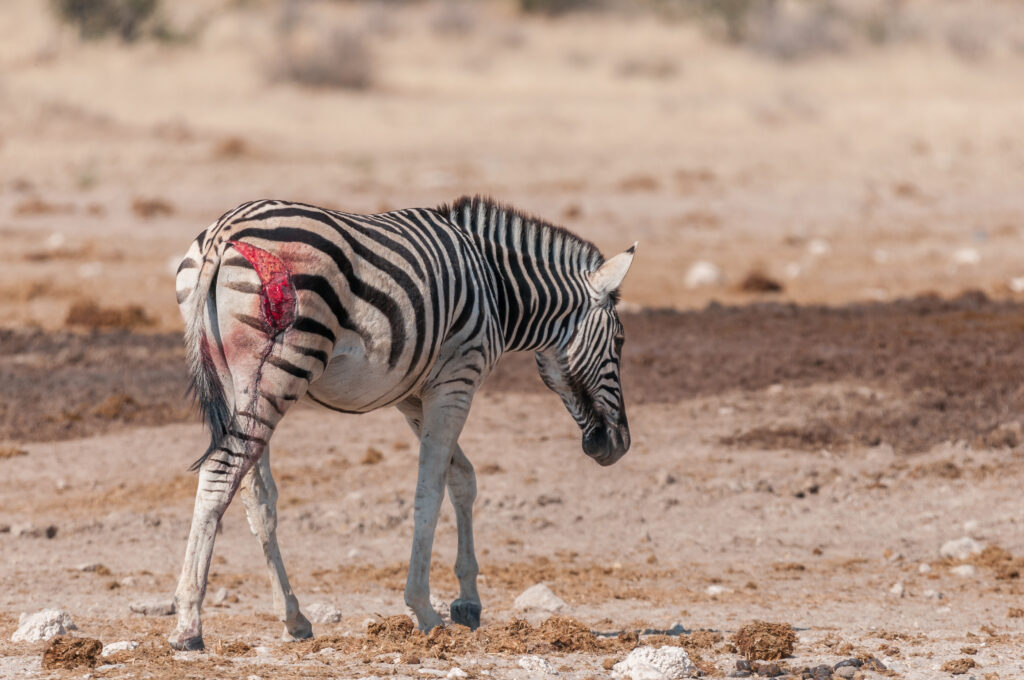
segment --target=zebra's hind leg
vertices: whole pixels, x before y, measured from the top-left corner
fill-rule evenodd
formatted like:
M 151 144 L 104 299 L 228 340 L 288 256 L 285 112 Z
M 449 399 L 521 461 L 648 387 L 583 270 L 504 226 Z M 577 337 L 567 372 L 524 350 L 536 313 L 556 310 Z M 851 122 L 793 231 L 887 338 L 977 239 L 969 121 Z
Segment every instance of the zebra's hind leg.
M 277 515 L 276 511 L 277 489 L 270 469 L 269 450 L 268 446 L 257 463 L 250 469 L 242 483 L 242 497 L 250 527 L 259 540 L 267 560 L 275 614 L 285 625 L 284 640 L 298 640 L 312 637 L 312 626 L 300 610 L 298 601 L 291 589 L 276 538 Z
M 457 446 L 449 469 L 447 483 L 450 499 L 455 510 L 458 538 L 457 558 L 455 564 L 455 571 L 460 587 L 459 598 L 450 605 L 451 620 L 475 630 L 480 624 L 482 608 L 477 588 L 478 566 L 475 556 L 472 512 L 477 490 L 475 473 L 472 465 L 459 446 Z
M 200 468 L 193 516 L 183 565 L 174 599 L 178 615 L 177 626 L 168 639 L 172 647 L 181 650 L 204 650 L 200 609 L 206 590 L 209 569 L 218 524 L 242 479 L 254 463 L 253 444 L 261 441 L 264 448 L 270 433 L 268 427 L 266 432 L 243 435 L 245 439 L 239 437 L 242 433 L 230 433 L 203 463 Z M 259 449 L 255 458 L 263 453 Z

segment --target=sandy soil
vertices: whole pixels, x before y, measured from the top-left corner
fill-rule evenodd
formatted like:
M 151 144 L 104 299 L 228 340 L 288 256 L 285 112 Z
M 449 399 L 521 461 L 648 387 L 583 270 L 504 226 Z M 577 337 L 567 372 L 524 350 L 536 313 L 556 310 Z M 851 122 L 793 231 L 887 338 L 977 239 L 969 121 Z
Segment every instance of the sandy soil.
M 540 653 L 566 678 L 608 677 L 605 661 L 625 657 L 635 631 L 648 643 L 685 645 L 713 676 L 732 672 L 739 657 L 728 638 L 753 618 L 791 623 L 799 636 L 786 670 L 872 655 L 904 679 L 949 677 L 942 664 L 968 657 L 978 664 L 963 677 L 1024 678 L 1024 591 L 1015 570 L 1024 552 L 1021 530 L 1022 288 L 1024 149 L 1024 59 L 998 25 L 991 26 L 991 50 L 972 58 L 928 38 L 790 63 L 710 42 L 694 24 L 663 24 L 649 17 L 591 15 L 560 21 L 519 18 L 499 4 L 446 5 L 369 9 L 357 3 L 311 3 L 300 22 L 352 28 L 370 37 L 373 85 L 364 91 L 309 89 L 269 78 L 280 42 L 280 10 L 261 3 L 180 2 L 171 19 L 203 28 L 182 44 L 81 43 L 32 0 L 8 0 L 0 37 L 0 474 L 0 677 L 78 677 L 87 671 L 41 671 L 42 644 L 10 643 L 19 613 L 60 605 L 73 614 L 80 636 L 145 643 L 96 677 L 426 677 L 419 670 L 461 668 L 475 677 L 531 677 L 516 664 L 524 653 Z M 226 588 L 226 600 L 205 610 L 207 654 L 171 655 L 161 642 L 173 621 L 130 614 L 130 601 L 171 596 L 187 530 L 195 479 L 185 471 L 206 443 L 189 414 L 171 271 L 196 231 L 239 201 L 269 195 L 355 210 L 434 204 L 482 191 L 562 223 L 611 251 L 640 239 L 639 257 L 624 290 L 627 339 L 623 369 L 635 447 L 613 470 L 599 469 L 581 454 L 575 426 L 537 379 L 530 356 L 509 356 L 478 399 L 462 442 L 480 474 L 476 519 L 486 634 L 399 642 L 367 636 L 367 621 L 401 613 L 415 471 L 414 441 L 396 412 L 346 418 L 302 406 L 289 415 L 274 438 L 274 468 L 281 491 L 281 543 L 301 603 L 333 603 L 346 614 L 342 623 L 318 625 L 314 643 L 278 643 L 259 549 L 238 507 L 230 508 L 218 541 L 210 591 Z M 510 630 L 515 596 L 545 581 L 596 638 Z M 455 518 L 447 507 L 439 525 L 432 585 L 442 601 L 454 597 Z M 960 576 L 938 548 L 966 534 L 1004 550 L 969 559 L 974 575 Z M 720 279 L 688 286 L 686 273 L 697 260 L 716 264 Z M 967 17 L 983 24 L 1015 8 L 996 3 Z M 782 287 L 741 285 L 755 271 Z

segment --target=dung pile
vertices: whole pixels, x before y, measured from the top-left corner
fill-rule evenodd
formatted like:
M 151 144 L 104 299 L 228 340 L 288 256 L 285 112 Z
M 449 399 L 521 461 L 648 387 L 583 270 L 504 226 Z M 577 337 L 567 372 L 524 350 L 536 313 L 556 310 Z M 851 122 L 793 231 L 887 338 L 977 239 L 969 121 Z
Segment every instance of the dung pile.
M 787 623 L 773 623 L 761 621 L 754 621 L 741 627 L 733 637 L 732 640 L 742 655 L 749 660 L 755 660 L 774 661 L 792 655 L 796 639 L 795 633 L 791 625 Z
M 43 669 L 74 669 L 83 667 L 92 668 L 96 667 L 98 657 L 102 650 L 102 644 L 99 640 L 90 638 L 80 638 L 65 636 L 59 636 L 52 639 L 44 651 L 41 664 Z

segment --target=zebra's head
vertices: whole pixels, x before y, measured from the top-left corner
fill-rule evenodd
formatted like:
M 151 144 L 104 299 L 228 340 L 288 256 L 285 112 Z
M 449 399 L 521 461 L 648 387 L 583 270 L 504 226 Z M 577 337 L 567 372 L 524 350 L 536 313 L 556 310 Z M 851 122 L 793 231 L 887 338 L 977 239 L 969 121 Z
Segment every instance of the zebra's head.
M 617 291 L 633 260 L 635 245 L 608 260 L 595 271 L 586 276 L 586 291 L 576 325 L 555 345 L 536 353 L 537 364 L 542 378 L 547 387 L 557 393 L 582 431 L 582 446 L 585 453 L 603 466 L 611 465 L 621 458 L 630 447 L 630 436 L 620 379 L 620 357 L 624 339 L 623 329 L 616 311 Z

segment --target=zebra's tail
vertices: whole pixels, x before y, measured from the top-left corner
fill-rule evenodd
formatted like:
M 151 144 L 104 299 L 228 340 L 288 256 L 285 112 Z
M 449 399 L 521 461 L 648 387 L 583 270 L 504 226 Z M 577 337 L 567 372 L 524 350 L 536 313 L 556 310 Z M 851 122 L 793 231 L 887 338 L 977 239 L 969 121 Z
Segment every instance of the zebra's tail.
M 203 233 L 192 245 L 179 267 L 176 280 L 179 307 L 184 318 L 185 330 L 184 336 L 187 361 L 190 373 L 190 383 L 188 391 L 210 431 L 211 441 L 205 453 L 191 465 L 190 470 L 196 471 L 227 435 L 232 421 L 231 409 L 221 375 L 231 379 L 213 326 L 216 322 L 215 302 L 212 294 L 225 244 L 221 242 L 207 243 L 203 249 Z

